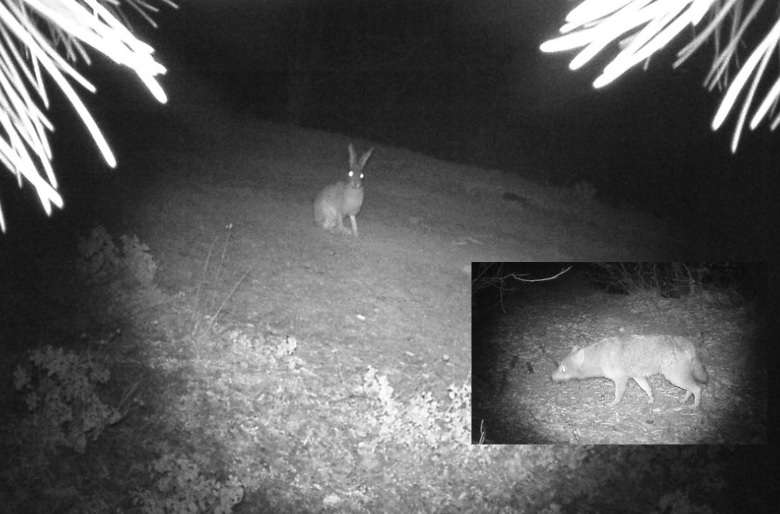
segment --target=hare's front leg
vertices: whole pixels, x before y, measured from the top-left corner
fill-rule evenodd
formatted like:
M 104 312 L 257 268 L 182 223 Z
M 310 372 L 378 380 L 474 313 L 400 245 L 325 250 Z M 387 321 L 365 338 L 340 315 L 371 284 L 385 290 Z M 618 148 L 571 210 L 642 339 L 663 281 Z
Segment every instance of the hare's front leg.
M 355 215 L 351 215 L 349 216 L 352 228 L 352 231 L 355 237 L 358 237 L 358 230 L 357 226 L 356 217 Z

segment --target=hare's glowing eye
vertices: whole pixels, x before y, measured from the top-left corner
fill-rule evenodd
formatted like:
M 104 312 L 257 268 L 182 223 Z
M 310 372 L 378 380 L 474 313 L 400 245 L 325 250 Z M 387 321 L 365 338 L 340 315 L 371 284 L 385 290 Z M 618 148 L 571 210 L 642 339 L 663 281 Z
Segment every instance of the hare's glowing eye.
M 354 173 L 353 171 L 349 171 L 348 175 L 349 177 L 353 177 Z

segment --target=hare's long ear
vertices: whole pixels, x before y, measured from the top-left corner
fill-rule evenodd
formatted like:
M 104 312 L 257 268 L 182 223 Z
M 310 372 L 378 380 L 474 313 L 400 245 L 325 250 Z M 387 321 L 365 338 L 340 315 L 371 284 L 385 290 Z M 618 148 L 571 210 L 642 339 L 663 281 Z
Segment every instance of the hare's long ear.
M 370 157 L 374 149 L 373 147 L 370 149 L 365 153 L 363 155 L 360 160 L 359 167 L 362 171 L 362 169 L 365 165 L 367 161 Z
M 350 163 L 350 170 L 354 170 L 357 164 L 357 160 L 355 151 L 353 146 L 350 142 L 348 145 L 348 149 L 350 156 L 349 165 Z

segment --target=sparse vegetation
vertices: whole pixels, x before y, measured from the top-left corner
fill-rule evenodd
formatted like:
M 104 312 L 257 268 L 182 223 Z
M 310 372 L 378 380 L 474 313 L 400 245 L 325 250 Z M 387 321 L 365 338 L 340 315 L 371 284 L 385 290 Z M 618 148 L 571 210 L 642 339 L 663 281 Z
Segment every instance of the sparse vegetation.
M 235 287 L 220 296 L 215 285 L 222 269 L 227 242 L 217 265 L 205 267 L 194 297 L 168 297 L 153 281 L 158 267 L 146 245 L 133 236 L 113 237 L 101 226 L 79 241 L 75 275 L 65 285 L 72 293 L 69 312 L 57 315 L 75 315 L 60 339 L 20 354 L 14 380 L 17 408 L 2 423 L 3 454 L 10 456 L 0 479 L 10 492 L 6 503 L 17 512 L 48 512 L 70 508 L 80 512 L 231 512 L 241 502 L 274 510 L 362 510 L 368 505 L 396 505 L 381 489 L 356 496 L 351 485 L 390 466 L 397 473 L 393 490 L 402 491 L 420 484 L 421 462 L 438 467 L 469 451 L 470 387 L 467 377 L 442 392 L 424 391 L 410 398 L 398 398 L 387 376 L 369 365 L 360 380 L 321 383 L 319 392 L 312 395 L 310 366 L 299 354 L 299 343 L 293 335 L 267 334 L 263 337 L 237 327 L 229 328 L 214 319 L 230 300 Z M 403 501 L 421 505 L 447 503 L 454 491 L 442 486 L 444 477 L 438 472 L 429 479 L 427 496 Z
M 594 266 L 594 272 L 590 273 L 590 278 L 612 292 L 628 294 L 654 294 L 664 297 L 676 297 L 700 295 L 709 300 L 717 300 L 726 303 L 735 303 L 743 300 L 746 289 L 755 290 L 755 281 L 767 280 L 761 272 L 762 268 L 761 263 L 748 267 L 739 264 L 702 262 L 687 263 L 679 262 L 660 263 L 599 263 Z

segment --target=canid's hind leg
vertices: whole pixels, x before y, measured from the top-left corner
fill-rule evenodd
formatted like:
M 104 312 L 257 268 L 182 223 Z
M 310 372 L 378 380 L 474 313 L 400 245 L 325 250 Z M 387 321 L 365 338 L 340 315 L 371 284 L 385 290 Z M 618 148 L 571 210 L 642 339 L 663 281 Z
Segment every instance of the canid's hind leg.
M 701 387 L 692 378 L 684 376 L 681 378 L 678 376 L 668 376 L 664 373 L 664 377 L 672 384 L 687 391 L 684 397 L 681 401 L 681 403 L 685 403 L 692 394 L 694 395 L 694 403 L 693 408 L 697 408 L 699 406 L 700 402 Z M 678 375 L 685 372 L 677 372 Z

